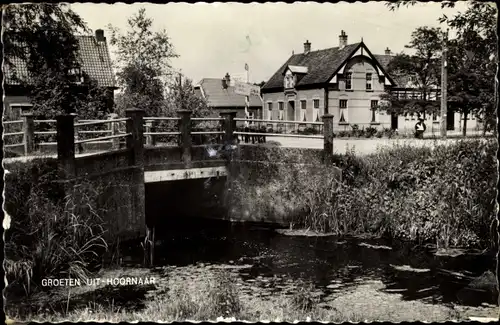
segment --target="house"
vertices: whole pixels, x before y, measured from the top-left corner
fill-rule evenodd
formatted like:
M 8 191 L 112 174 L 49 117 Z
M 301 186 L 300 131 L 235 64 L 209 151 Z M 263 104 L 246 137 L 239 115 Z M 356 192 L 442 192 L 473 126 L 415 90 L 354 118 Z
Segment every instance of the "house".
M 321 122 L 321 116 L 328 113 L 334 115 L 334 130 L 350 130 L 352 125 L 357 124 L 359 128 L 373 127 L 379 129 L 387 128 L 398 129 L 406 128 L 411 130 L 416 122 L 416 118 L 407 117 L 388 114 L 382 110 L 376 109 L 379 105 L 380 96 L 387 91 L 395 91 L 402 96 L 421 96 L 414 88 L 410 87 L 408 78 L 390 76 L 387 72 L 387 67 L 393 56 L 388 48 L 383 55 L 372 54 L 363 41 L 349 45 L 347 33 L 340 31 L 338 47 L 311 51 L 311 42 L 305 41 L 303 53 L 294 54 L 281 66 L 261 89 L 264 105 L 264 119 L 309 122 Z M 438 96 L 439 88 L 430 97 L 439 100 Z M 439 123 L 438 116 L 430 117 L 426 116 L 426 119 L 433 119 Z
M 97 29 L 94 36 L 77 36 L 79 47 L 78 56 L 81 69 L 74 69 L 75 83 L 83 87 L 88 80 L 92 79 L 96 82 L 98 87 L 102 87 L 106 89 L 106 106 L 111 112 L 114 102 L 114 91 L 116 89 L 113 71 L 107 43 L 103 30 Z M 32 107 L 27 91 L 15 80 L 14 75 L 27 77 L 28 73 L 25 62 L 18 58 L 13 57 L 12 60 L 16 67 L 9 67 L 4 64 L 4 107 L 5 119 L 16 120 L 20 118 L 21 111 L 28 110 Z
M 223 79 L 215 78 L 203 78 L 194 88 L 195 94 L 207 100 L 209 106 L 218 113 L 230 111 L 237 111 L 237 118 L 245 118 L 245 96 L 235 93 L 235 88 L 232 84 L 230 75 L 228 73 Z M 256 119 L 262 118 L 262 97 L 253 94 L 249 99 L 249 107 L 248 109 L 250 117 Z

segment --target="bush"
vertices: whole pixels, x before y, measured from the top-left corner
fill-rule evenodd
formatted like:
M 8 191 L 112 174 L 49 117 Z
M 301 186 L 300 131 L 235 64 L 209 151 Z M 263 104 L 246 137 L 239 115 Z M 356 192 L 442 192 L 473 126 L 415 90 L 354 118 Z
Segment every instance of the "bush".
M 334 164 L 342 169 L 342 183 L 338 185 L 333 169 L 319 163 L 314 169 L 292 164 L 272 165 L 273 171 L 255 183 L 240 179 L 241 199 L 250 201 L 261 210 L 250 212 L 258 215 L 262 210 L 269 216 L 283 215 L 291 217 L 291 226 L 308 228 L 312 230 L 340 234 L 369 234 L 420 242 L 435 242 L 439 247 L 462 246 L 483 248 L 493 245 L 489 230 L 495 220 L 496 202 L 496 154 L 497 144 L 491 140 L 468 140 L 432 148 L 406 145 L 382 149 L 373 155 L 358 157 L 352 152 L 334 156 Z M 283 157 L 283 162 L 310 158 L 298 153 L 290 153 Z
M 365 131 L 366 137 L 369 138 L 373 136 L 377 133 L 377 129 L 372 127 L 368 127 Z
M 94 266 L 100 263 L 100 255 L 107 250 L 107 244 L 104 238 L 104 223 L 95 207 L 98 194 L 87 181 L 82 183 L 66 197 L 60 184 L 54 182 L 56 170 L 47 165 L 24 168 L 6 180 L 6 203 L 5 208 L 10 217 L 11 224 L 5 235 L 5 251 L 6 257 L 5 268 L 6 276 L 9 282 L 9 290 L 17 290 L 23 288 L 26 294 L 31 294 L 43 278 L 65 278 L 69 277 L 85 280 Z

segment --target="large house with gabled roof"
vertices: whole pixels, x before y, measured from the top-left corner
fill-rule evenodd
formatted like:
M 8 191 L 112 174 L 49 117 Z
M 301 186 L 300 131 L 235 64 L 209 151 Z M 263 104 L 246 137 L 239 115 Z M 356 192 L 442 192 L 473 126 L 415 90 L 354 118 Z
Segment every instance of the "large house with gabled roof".
M 321 122 L 321 116 L 327 113 L 334 115 L 334 130 L 351 130 L 350 126 L 356 124 L 360 128 L 372 127 L 379 129 L 385 128 L 398 129 L 412 129 L 417 121 L 417 116 L 400 116 L 389 114 L 378 108 L 381 95 L 387 91 L 393 91 L 409 99 L 420 95 L 412 86 L 408 76 L 392 76 L 387 73 L 387 68 L 393 56 L 388 48 L 383 55 L 372 53 L 363 41 L 356 43 L 348 44 L 348 35 L 341 30 L 338 47 L 311 51 L 311 42 L 305 41 L 303 53 L 294 54 L 281 66 L 261 89 L 264 105 L 264 118 L 272 120 L 283 120 L 307 122 Z M 425 116 L 428 124 L 439 124 L 439 116 Z M 430 99 L 438 100 L 439 89 L 435 88 Z M 455 125 L 455 121 L 450 124 Z
M 96 82 L 97 86 L 106 89 L 106 107 L 108 111 L 112 111 L 114 103 L 114 92 L 117 88 L 116 85 L 110 56 L 107 43 L 102 29 L 95 30 L 95 35 L 82 35 L 76 36 L 79 42 L 78 55 L 80 68 L 72 71 L 75 78 L 75 84 L 84 87 L 86 83 L 91 79 Z M 27 90 L 21 86 L 15 76 L 19 78 L 26 78 L 28 74 L 26 63 L 19 58 L 15 57 L 11 59 L 15 66 L 4 65 L 4 115 L 4 119 L 13 120 L 18 120 L 22 112 L 30 109 L 32 105 Z

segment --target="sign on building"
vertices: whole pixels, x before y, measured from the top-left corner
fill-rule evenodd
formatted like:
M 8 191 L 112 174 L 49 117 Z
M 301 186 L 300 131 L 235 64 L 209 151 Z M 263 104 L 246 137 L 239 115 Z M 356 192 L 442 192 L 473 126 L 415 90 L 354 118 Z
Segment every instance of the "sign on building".
M 255 85 L 250 84 L 237 81 L 235 83 L 235 93 L 240 95 L 249 96 L 253 95 L 260 96 L 260 87 Z

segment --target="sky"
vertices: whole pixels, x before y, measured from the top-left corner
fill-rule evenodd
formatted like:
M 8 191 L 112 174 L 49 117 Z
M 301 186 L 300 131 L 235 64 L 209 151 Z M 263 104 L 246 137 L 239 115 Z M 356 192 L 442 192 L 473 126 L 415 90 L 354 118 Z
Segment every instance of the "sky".
M 146 8 L 146 15 L 154 20 L 153 29 L 157 31 L 165 28 L 180 58 L 172 59 L 173 68 L 197 83 L 203 78 L 222 78 L 225 74 L 240 75 L 244 72 L 245 62 L 249 65 L 250 82 L 267 81 L 293 53 L 303 53 L 303 44 L 307 39 L 311 44 L 311 51 L 338 46 L 338 36 L 343 29 L 348 36 L 348 43 L 354 43 L 363 40 L 373 54 L 382 54 L 387 47 L 393 52 L 398 53 L 405 50 L 404 46 L 409 43 L 412 31 L 421 26 L 430 26 L 439 27 L 438 18 L 444 14 L 451 16 L 466 9 L 466 2 L 459 2 L 454 9 L 441 9 L 439 2 L 423 2 L 409 8 L 403 7 L 393 12 L 386 7 L 384 2 L 371 1 L 367 3 L 331 3 L 299 2 L 291 4 L 279 3 L 251 4 L 229 3 L 209 4 L 203 3 L 191 4 L 181 3 L 159 4 L 144 3 L 126 4 L 122 3 L 110 4 L 76 3 L 70 7 L 81 16 L 92 30 L 103 29 L 109 35 L 108 24 L 125 31 L 127 27 L 127 19 L 142 7 Z

